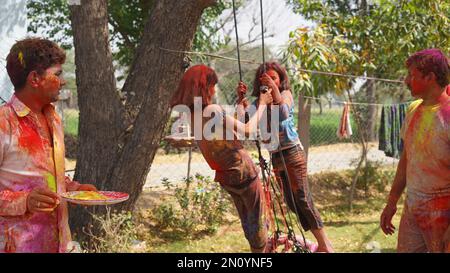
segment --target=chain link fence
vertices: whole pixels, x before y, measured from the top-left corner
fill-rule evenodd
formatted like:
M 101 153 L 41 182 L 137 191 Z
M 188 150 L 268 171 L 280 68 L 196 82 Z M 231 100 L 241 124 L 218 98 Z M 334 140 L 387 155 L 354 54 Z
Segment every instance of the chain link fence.
M 386 156 L 384 152 L 379 150 L 378 134 L 382 105 L 349 105 L 362 114 L 359 127 L 352 110 L 350 116 L 350 120 L 353 133 L 349 138 L 340 139 L 337 134 L 346 98 L 333 96 L 322 96 L 320 100 L 312 99 L 308 102 L 311 106 L 310 131 L 310 144 L 308 154 L 308 172 L 312 174 L 322 172 L 343 170 L 356 168 L 357 162 L 361 158 L 362 148 L 360 131 L 366 129 L 371 123 L 365 114 L 370 106 L 375 111 L 373 135 L 367 142 L 368 151 L 367 156 L 368 161 L 377 161 L 381 164 L 394 166 L 399 161 L 395 158 Z M 200 152 L 197 148 L 174 148 L 166 141 L 162 140 L 148 175 L 145 187 L 159 186 L 165 178 L 174 183 L 182 181 L 188 175 L 199 173 L 205 176 L 214 177 L 214 171 L 210 169 Z M 237 98 L 235 92 L 239 79 L 239 74 L 237 64 L 226 60 L 214 59 L 198 59 L 198 63 L 204 63 L 214 68 L 218 75 L 219 80 L 215 99 L 216 103 L 233 108 Z M 76 151 L 78 127 L 78 112 L 75 101 L 76 97 L 72 95 L 67 98 L 66 102 L 61 104 L 66 136 L 67 156 L 73 160 L 76 156 Z M 243 81 L 248 85 L 248 98 L 251 103 L 255 99 L 250 96 L 253 85 L 253 81 L 258 64 L 243 63 L 242 68 Z M 253 141 L 246 141 L 244 145 L 257 162 L 257 151 Z M 178 117 L 177 113 L 172 113 L 164 134 L 165 136 L 169 135 L 172 124 Z M 295 124 L 298 125 L 298 93 L 294 89 L 295 103 Z M 268 161 L 269 157 L 268 151 L 263 151 L 264 156 Z

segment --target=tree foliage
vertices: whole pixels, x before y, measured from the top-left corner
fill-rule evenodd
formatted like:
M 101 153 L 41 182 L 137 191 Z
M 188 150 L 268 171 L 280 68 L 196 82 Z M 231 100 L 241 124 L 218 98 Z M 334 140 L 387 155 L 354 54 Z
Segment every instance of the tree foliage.
M 313 30 L 303 27 L 291 32 L 289 45 L 285 59 L 289 67 L 294 68 L 290 72 L 291 78 L 296 79 L 293 83 L 294 85 L 294 90 L 302 91 L 311 96 L 317 96 L 334 90 L 339 94 L 348 89 L 352 81 L 351 79 L 343 77 L 332 77 L 320 74 L 311 74 L 301 69 L 321 71 L 332 71 L 340 73 L 347 73 L 355 62 L 359 61 L 359 57 L 355 54 L 351 48 L 351 44 L 341 35 L 333 35 L 329 33 L 326 25 L 319 25 Z
M 110 31 L 110 40 L 114 54 L 114 60 L 118 62 L 122 67 L 127 67 L 131 64 L 134 52 L 141 38 L 145 23 L 155 2 L 154 0 L 110 0 L 108 3 L 108 19 Z M 29 23 L 29 31 L 33 33 L 43 32 L 45 36 L 49 37 L 56 42 L 60 44 L 66 49 L 72 48 L 72 30 L 70 24 L 69 11 L 69 7 L 66 0 L 54 0 L 50 1 L 38 0 L 30 0 L 27 4 Z M 231 1 L 219 0 L 215 6 L 209 8 L 203 13 L 200 24 L 195 35 L 193 45 L 193 50 L 206 51 L 212 51 L 216 50 L 229 42 L 229 38 L 222 36 L 218 30 L 222 27 L 223 23 L 220 17 L 223 11 L 231 7 Z
M 426 48 L 440 48 L 447 53 L 450 49 L 450 21 L 449 17 L 450 11 L 450 2 L 443 0 L 414 0 L 406 1 L 372 0 L 348 0 L 344 1 L 330 0 L 288 0 L 294 11 L 322 25 L 330 35 L 342 37 L 350 45 L 350 49 L 357 54 L 359 58 L 348 71 L 355 74 L 366 73 L 373 76 L 391 78 L 397 78 L 403 76 L 404 70 L 404 62 L 408 56 L 416 51 Z

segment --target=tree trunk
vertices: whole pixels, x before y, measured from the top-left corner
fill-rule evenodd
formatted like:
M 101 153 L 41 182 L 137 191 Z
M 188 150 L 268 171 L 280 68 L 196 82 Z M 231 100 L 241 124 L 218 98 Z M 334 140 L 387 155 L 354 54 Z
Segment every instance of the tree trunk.
M 122 104 L 116 87 L 111 52 L 109 45 L 107 15 L 107 0 L 90 1 L 84 0 L 80 6 L 70 6 L 75 50 L 75 56 L 80 115 L 79 137 L 80 143 L 78 152 L 75 179 L 83 183 L 92 183 L 102 190 L 124 191 L 130 194 L 129 201 L 113 206 L 118 210 L 132 210 L 137 199 L 141 192 L 169 116 L 168 104 L 184 71 L 183 66 L 184 54 L 173 54 L 160 49 L 165 48 L 183 50 L 189 50 L 202 13 L 205 8 L 214 4 L 214 0 L 202 0 L 157 1 L 152 9 L 128 76 L 122 90 L 129 95 L 125 105 Z M 91 216 L 86 209 L 77 208 L 70 217 L 73 231 L 85 239 L 82 228 L 94 224 L 94 233 L 96 227 Z M 87 210 L 94 213 L 105 213 L 104 207 L 95 207 Z
M 367 125 L 366 126 L 366 131 L 367 141 L 375 141 L 376 139 L 376 124 L 377 110 L 376 105 L 368 105 L 368 110 L 366 116 Z M 374 81 L 370 79 L 366 86 L 366 93 L 367 101 L 370 103 L 375 103 L 376 101 L 375 94 Z
M 304 149 L 306 156 L 306 160 L 308 157 L 308 153 L 310 142 L 310 129 L 311 107 L 311 103 L 310 99 L 305 99 L 301 93 L 299 96 L 298 123 L 298 132 L 300 140 L 304 148 Z
M 356 185 L 363 163 L 366 162 L 366 167 L 367 165 L 368 144 L 367 137 L 367 131 L 364 130 L 363 125 L 364 123 L 361 117 L 362 117 L 363 113 L 354 106 L 356 105 L 352 105 L 353 100 L 349 90 L 347 90 L 348 97 L 351 104 L 351 110 L 357 126 L 359 134 L 358 135 L 358 140 L 361 145 L 361 155 L 357 167 L 356 166 L 354 177 L 353 177 L 349 194 L 349 208 L 351 212 L 353 208 L 353 204 L 354 194 L 356 190 Z

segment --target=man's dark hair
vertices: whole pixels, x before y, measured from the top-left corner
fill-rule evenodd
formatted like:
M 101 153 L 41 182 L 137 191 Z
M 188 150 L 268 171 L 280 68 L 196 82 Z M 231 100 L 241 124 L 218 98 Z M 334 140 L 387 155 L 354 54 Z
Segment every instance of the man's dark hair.
M 30 72 L 35 71 L 42 75 L 47 68 L 57 64 L 64 64 L 66 57 L 64 50 L 60 48 L 57 44 L 49 40 L 41 38 L 26 38 L 15 43 L 12 47 L 6 59 L 6 68 L 11 81 L 16 91 L 24 87 L 26 83 L 26 80 Z
M 448 86 L 450 79 L 450 62 L 448 57 L 439 49 L 426 49 L 415 53 L 407 59 L 406 64 L 407 68 L 413 65 L 423 74 L 426 75 L 432 72 L 435 74 L 437 83 L 442 87 Z

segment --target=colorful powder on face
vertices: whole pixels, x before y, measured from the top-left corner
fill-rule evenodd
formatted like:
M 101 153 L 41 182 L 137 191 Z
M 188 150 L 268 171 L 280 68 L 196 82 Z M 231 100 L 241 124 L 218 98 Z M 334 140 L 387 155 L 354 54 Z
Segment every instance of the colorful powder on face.
M 59 90 L 61 82 L 58 76 L 57 76 L 53 74 L 50 74 L 46 76 L 40 84 L 41 87 L 44 92 L 49 92 L 51 93 L 57 90 Z
M 416 97 L 420 97 L 419 95 L 423 93 L 426 89 L 426 84 L 421 80 L 415 80 L 411 82 L 411 92 L 412 96 Z
M 278 88 L 280 88 L 280 78 L 278 74 L 275 70 L 271 69 L 266 72 L 271 79 L 272 77 L 272 79 Z

